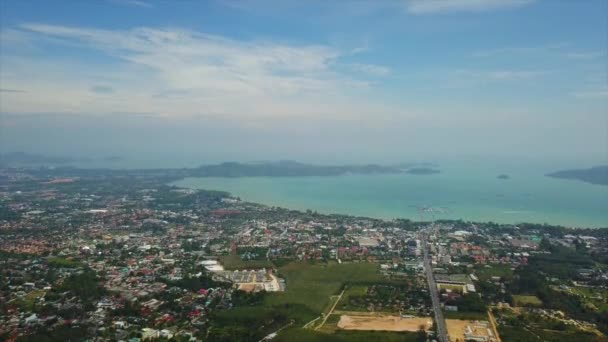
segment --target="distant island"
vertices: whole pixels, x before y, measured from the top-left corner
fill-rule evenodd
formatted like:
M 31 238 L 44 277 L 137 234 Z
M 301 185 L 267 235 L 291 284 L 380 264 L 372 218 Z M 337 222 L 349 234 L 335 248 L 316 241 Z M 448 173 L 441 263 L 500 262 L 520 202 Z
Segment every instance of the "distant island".
M 579 169 L 558 171 L 551 173 L 545 175 L 549 177 L 567 179 L 574 179 L 593 184 L 602 185 L 608 185 L 608 165 L 598 166 L 592 167 L 588 169 Z
M 497 176 L 498 179 L 505 180 L 509 179 L 511 178 L 507 175 L 505 174 L 501 174 Z
M 440 171 L 436 169 L 423 167 L 418 167 L 416 168 L 411 168 L 406 170 L 405 172 L 409 174 L 416 175 L 428 175 L 440 173 Z
M 287 161 L 248 163 L 228 162 L 212 165 L 204 165 L 197 168 L 188 170 L 189 175 L 193 177 L 256 177 L 260 176 L 277 177 L 318 176 L 334 176 L 348 174 L 392 174 L 403 173 L 402 169 L 390 166 L 383 166 L 375 164 L 359 165 L 324 166 L 300 163 L 299 162 L 286 160 Z

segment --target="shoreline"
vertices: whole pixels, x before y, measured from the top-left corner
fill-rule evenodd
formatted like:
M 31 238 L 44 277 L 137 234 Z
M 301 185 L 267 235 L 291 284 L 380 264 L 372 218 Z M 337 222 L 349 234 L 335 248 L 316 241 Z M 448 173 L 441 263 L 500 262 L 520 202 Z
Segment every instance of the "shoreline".
M 369 212 L 363 213 L 348 209 L 340 210 L 329 208 L 313 208 L 301 202 L 297 203 L 282 202 L 274 200 L 269 200 L 253 199 L 245 194 L 240 194 L 232 190 L 219 187 L 212 187 L 180 184 L 188 179 L 211 178 L 209 177 L 188 177 L 169 182 L 168 185 L 186 189 L 197 190 L 208 190 L 221 191 L 229 193 L 231 197 L 239 197 L 242 201 L 269 207 L 277 207 L 288 210 L 292 210 L 302 212 L 311 211 L 326 215 L 337 215 L 379 220 L 390 221 L 402 219 L 417 222 L 446 221 L 459 221 L 477 224 L 486 224 L 491 223 L 503 225 L 514 225 L 529 224 L 555 226 L 571 229 L 603 229 L 608 228 L 608 222 L 604 225 L 600 224 L 566 224 L 558 222 L 546 222 L 530 220 L 507 220 L 494 218 L 490 219 L 480 219 L 459 217 L 444 213 L 436 215 L 433 219 L 430 219 L 431 215 L 427 213 L 421 221 L 419 215 L 402 215 L 402 216 L 378 213 L 374 214 Z M 503 208 L 500 214 L 507 215 L 515 215 L 525 213 L 533 213 L 535 210 L 519 209 L 513 209 Z

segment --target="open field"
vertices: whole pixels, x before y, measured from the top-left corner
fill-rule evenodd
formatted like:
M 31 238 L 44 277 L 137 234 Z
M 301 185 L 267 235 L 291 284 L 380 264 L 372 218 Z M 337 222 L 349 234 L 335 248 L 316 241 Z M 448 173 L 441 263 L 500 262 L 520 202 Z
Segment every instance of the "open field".
M 491 279 L 491 277 L 496 276 L 503 278 L 510 281 L 513 277 L 513 272 L 510 265 L 505 265 L 497 264 L 495 265 L 487 265 L 476 267 L 474 273 L 479 279 L 481 281 L 486 281 Z
M 517 306 L 542 306 L 542 302 L 537 296 L 531 295 L 513 295 L 513 301 L 516 307 Z
M 608 290 L 596 288 L 578 287 L 570 287 L 571 292 L 581 297 L 593 310 L 604 312 L 608 311 Z
M 465 341 L 465 333 L 467 326 L 471 327 L 474 334 L 482 336 L 489 336 L 488 332 L 488 328 L 492 329 L 490 324 L 486 327 L 476 326 L 475 321 L 470 320 L 466 320 L 446 319 L 446 323 L 448 331 L 449 336 L 451 341 Z
M 461 293 L 465 292 L 465 286 L 463 285 L 448 284 L 442 283 L 437 283 L 438 287 L 439 290 L 443 289 Z
M 295 262 L 279 268 L 279 275 L 285 278 L 286 282 L 286 291 L 281 293 L 273 293 L 268 295 L 265 301 L 266 306 L 267 305 L 301 304 L 320 314 L 329 307 L 330 301 L 330 296 L 339 294 L 340 290 L 345 283 L 350 282 L 383 282 L 383 277 L 380 273 L 378 264 L 372 263 L 347 263 L 339 264 L 335 263 L 321 264 L 314 264 Z
M 224 256 L 220 256 L 219 260 L 221 264 L 226 270 L 245 269 L 258 269 L 262 268 L 273 267 L 272 263 L 266 260 L 243 260 L 237 255 L 226 255 Z
M 426 330 L 430 329 L 432 325 L 432 317 L 401 318 L 400 316 L 386 315 L 342 315 L 337 325 L 339 328 L 347 330 L 360 330 L 383 331 L 408 331 L 413 332 L 418 331 L 422 326 Z
M 337 307 L 340 310 L 364 311 L 368 311 L 363 307 L 358 306 L 350 304 L 351 299 L 358 297 L 362 297 L 366 295 L 368 287 L 360 285 L 356 285 L 352 286 L 349 286 L 346 290 L 341 301 L 340 302 Z
M 340 330 L 332 332 L 317 331 L 309 329 L 297 328 L 290 328 L 282 332 L 272 341 L 283 342 L 297 342 L 304 341 L 308 342 L 312 341 L 319 342 L 403 342 L 413 342 L 421 340 L 417 332 L 401 332 L 379 331 Z
M 82 263 L 72 258 L 58 257 L 50 257 L 46 259 L 50 266 L 60 267 L 71 268 L 81 267 Z

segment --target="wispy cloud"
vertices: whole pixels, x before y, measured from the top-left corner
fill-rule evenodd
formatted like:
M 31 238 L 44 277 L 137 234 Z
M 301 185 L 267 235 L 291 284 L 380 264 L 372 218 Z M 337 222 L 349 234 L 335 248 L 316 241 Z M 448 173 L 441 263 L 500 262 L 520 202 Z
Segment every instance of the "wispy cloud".
M 384 76 L 388 75 L 391 72 L 390 68 L 384 66 L 369 64 L 353 63 L 348 65 L 354 71 L 377 77 Z
M 501 81 L 502 80 L 506 81 L 517 80 L 522 80 L 529 79 L 548 74 L 548 71 L 540 71 L 518 70 L 497 70 L 495 71 L 490 71 L 482 74 L 493 80 L 497 80 Z
M 604 87 L 606 88 L 602 88 L 593 90 L 588 90 L 580 91 L 572 93 L 573 96 L 580 99 L 608 99 L 608 87 Z
M 461 69 L 448 74 L 454 77 L 460 79 L 464 82 L 472 84 L 485 84 L 489 82 L 502 82 L 521 81 L 534 79 L 551 73 L 551 71 L 543 70 L 525 70 L 507 69 L 485 70 Z
M 101 85 L 95 85 L 91 87 L 90 86 L 90 90 L 95 93 L 104 94 L 109 94 L 114 92 L 114 90 L 112 87 Z
M 591 51 L 587 52 L 568 52 L 564 54 L 565 57 L 570 59 L 585 60 L 591 60 L 599 58 L 605 56 L 605 53 L 604 53 L 597 51 Z
M 27 91 L 23 90 L 17 89 L 12 89 L 0 88 L 0 92 L 11 93 L 24 93 Z
M 114 3 L 119 5 L 130 6 L 145 8 L 151 8 L 154 6 L 149 2 L 141 0 L 108 0 L 109 2 Z
M 481 58 L 498 56 L 519 55 L 527 55 L 531 54 L 544 53 L 559 52 L 564 54 L 563 50 L 570 45 L 564 42 L 555 43 L 532 46 L 516 46 L 500 48 L 481 50 L 476 51 L 472 53 L 472 57 Z
M 40 59 L 5 58 L 11 65 L 11 76 L 5 75 L 4 83 L 14 88 L 20 87 L 30 89 L 38 95 L 34 101 L 15 96 L 3 96 L 5 110 L 23 111 L 52 110 L 59 112 L 101 112 L 105 111 L 152 112 L 170 116 L 191 115 L 255 117 L 332 116 L 350 117 L 372 112 L 380 112 L 379 108 L 385 107 L 367 99 L 359 99 L 353 94 L 371 86 L 364 75 L 383 76 L 390 70 L 380 65 L 341 63 L 342 56 L 352 57 L 352 51 L 343 51 L 328 45 L 304 45 L 279 43 L 266 40 L 239 40 L 187 30 L 172 28 L 161 29 L 144 27 L 127 30 L 112 30 L 39 24 L 20 25 L 20 32 L 25 33 L 31 41 L 65 45 L 66 49 L 92 49 L 106 58 L 114 59 L 120 63 L 96 64 L 83 59 L 72 65 Z M 63 99 L 79 98 L 78 103 Z M 33 79 L 22 75 L 31 73 Z
M 501 9 L 521 7 L 532 3 L 536 0 L 407 0 L 406 5 L 408 12 L 415 14 L 446 13 L 449 12 L 481 12 Z

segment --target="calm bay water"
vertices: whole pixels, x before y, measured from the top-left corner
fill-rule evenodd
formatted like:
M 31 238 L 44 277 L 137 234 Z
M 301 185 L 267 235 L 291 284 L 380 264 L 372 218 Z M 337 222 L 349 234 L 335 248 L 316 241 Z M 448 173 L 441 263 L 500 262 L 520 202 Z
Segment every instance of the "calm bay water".
M 301 210 L 310 209 L 325 213 L 338 213 L 391 219 L 399 217 L 417 220 L 421 218 L 420 207 L 442 208 L 442 212 L 422 214 L 424 219 L 442 218 L 509 223 L 529 222 L 557 224 L 575 227 L 608 227 L 608 187 L 571 180 L 556 179 L 544 176 L 546 172 L 557 169 L 538 167 L 509 166 L 477 167 L 452 165 L 447 167 L 441 167 L 442 173 L 433 175 L 347 175 L 331 177 L 255 177 L 233 178 L 188 178 L 173 183 L 178 186 L 191 188 L 227 191 L 248 201 Z M 507 180 L 497 179 L 497 174 L 506 173 L 511 177 Z

